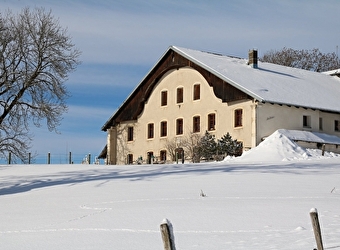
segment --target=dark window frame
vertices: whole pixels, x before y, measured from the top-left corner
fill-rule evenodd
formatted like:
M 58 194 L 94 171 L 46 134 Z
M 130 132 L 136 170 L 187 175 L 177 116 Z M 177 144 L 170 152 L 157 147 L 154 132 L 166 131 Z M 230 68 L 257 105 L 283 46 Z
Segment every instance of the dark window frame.
M 340 121 L 338 120 L 334 120 L 334 131 L 339 132 L 340 130 Z
M 322 131 L 323 131 L 323 118 L 321 117 L 319 117 L 319 130 Z
M 303 127 L 306 128 L 311 128 L 311 116 L 305 115 L 303 115 Z
M 216 125 L 216 114 L 214 113 L 210 113 L 212 114 L 208 114 L 208 131 L 212 131 L 216 129 L 215 127 Z
M 149 139 L 153 139 L 154 137 L 154 123 L 148 123 L 147 130 L 147 138 Z
M 166 150 L 161 150 L 160 153 L 160 161 L 166 162 L 167 152 Z
M 236 109 L 234 112 L 234 127 L 242 127 L 243 125 L 243 109 Z
M 201 93 L 200 88 L 200 84 L 195 84 L 193 88 L 193 100 L 200 100 L 200 91 Z
M 166 137 L 167 135 L 167 121 L 163 121 L 161 122 L 160 131 L 160 137 Z
M 129 141 L 133 141 L 134 137 L 133 139 L 134 135 L 134 130 L 133 126 L 129 126 L 127 132 L 127 140 Z
M 133 154 L 128 154 L 127 157 L 127 163 L 128 165 L 133 164 Z
M 184 97 L 183 99 L 184 95 L 184 91 L 183 87 L 179 87 L 177 88 L 176 103 L 179 104 L 183 103 Z
M 184 123 L 182 118 L 178 118 L 177 120 L 176 118 L 176 135 L 183 135 L 183 125 Z
M 193 133 L 199 133 L 200 131 L 200 116 L 194 116 L 193 119 Z
M 167 106 L 168 102 L 168 91 L 166 90 L 162 91 L 161 92 L 161 106 Z

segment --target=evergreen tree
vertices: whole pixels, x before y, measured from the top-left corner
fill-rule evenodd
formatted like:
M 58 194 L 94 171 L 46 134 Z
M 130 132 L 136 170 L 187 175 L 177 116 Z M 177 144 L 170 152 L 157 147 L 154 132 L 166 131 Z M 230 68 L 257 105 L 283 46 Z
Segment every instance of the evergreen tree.
M 217 143 L 218 147 L 218 153 L 224 155 L 222 154 L 227 155 L 236 156 L 241 154 L 243 145 L 241 144 L 243 143 L 236 141 L 238 140 L 233 140 L 231 136 L 228 131 L 228 133 L 221 137 L 221 139 L 219 139 Z
M 222 138 L 218 140 L 218 148 L 219 154 L 223 154 L 230 155 L 230 153 L 232 150 L 233 142 L 232 138 L 228 131 L 228 133 L 221 137 Z
M 243 146 L 242 143 L 237 141 L 238 140 L 233 140 L 229 132 L 216 141 L 215 136 L 206 131 L 203 137 L 199 140 L 197 144 L 194 148 L 194 152 L 193 161 L 195 162 L 199 162 L 199 159 L 203 159 L 208 160 L 213 159 L 218 160 L 222 160 L 224 156 L 230 155 L 231 156 L 237 156 L 241 155 Z
M 215 136 L 206 131 L 204 136 L 201 139 L 198 147 L 199 153 L 201 157 L 207 160 L 211 159 L 216 154 L 217 150 L 217 143 L 215 139 Z

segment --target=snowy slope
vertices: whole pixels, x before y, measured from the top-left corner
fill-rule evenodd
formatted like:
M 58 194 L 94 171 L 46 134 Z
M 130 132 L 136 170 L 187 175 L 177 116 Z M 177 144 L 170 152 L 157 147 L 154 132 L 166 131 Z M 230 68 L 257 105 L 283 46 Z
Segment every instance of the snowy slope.
M 43 250 L 70 249 L 146 249 L 163 249 L 159 227 L 164 218 L 169 219 L 173 225 L 177 250 L 238 249 L 314 249 L 315 243 L 309 216 L 310 209 L 314 207 L 318 209 L 323 234 L 323 238 L 326 248 L 340 247 L 340 219 L 340 157 L 331 153 L 321 158 L 320 152 L 307 150 L 299 147 L 281 133 L 276 133 L 242 157 L 221 162 L 200 164 L 118 166 L 88 165 L 22 165 L 0 166 L 0 249 L 12 250 L 27 249 Z M 202 191 L 207 197 L 199 196 Z

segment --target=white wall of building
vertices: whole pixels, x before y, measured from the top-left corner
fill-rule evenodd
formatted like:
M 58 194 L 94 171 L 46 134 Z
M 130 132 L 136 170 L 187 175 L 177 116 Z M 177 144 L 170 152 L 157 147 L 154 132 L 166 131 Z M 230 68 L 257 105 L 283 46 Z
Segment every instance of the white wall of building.
M 332 135 L 340 136 L 340 131 L 335 131 L 335 120 L 340 121 L 340 115 L 338 114 L 324 112 L 317 110 L 294 107 L 294 106 L 281 105 L 266 103 L 264 104 L 259 104 L 257 107 L 257 118 L 258 122 L 257 127 L 257 144 L 261 142 L 262 139 L 270 135 L 278 129 L 282 128 L 284 129 L 299 130 L 317 132 L 324 133 Z M 307 120 L 307 124 L 304 124 L 304 115 Z
M 128 154 L 132 154 L 134 161 L 141 157 L 145 160 L 148 152 L 153 152 L 155 157 L 159 157 L 161 150 L 165 150 L 165 144 L 176 136 L 178 143 L 184 136 L 188 136 L 193 130 L 193 117 L 200 116 L 200 134 L 203 135 L 208 128 L 208 114 L 215 114 L 216 122 L 215 130 L 209 131 L 218 138 L 229 132 L 233 138 L 243 142 L 245 147 L 253 147 L 251 137 L 254 132 L 255 121 L 254 114 L 254 106 L 251 100 L 232 102 L 234 103 L 224 103 L 214 95 L 213 90 L 202 75 L 192 68 L 187 67 L 171 70 L 166 73 L 155 87 L 151 95 L 146 103 L 143 111 L 137 121 L 127 122 L 119 125 L 117 134 L 118 138 L 117 164 L 126 164 Z M 234 109 L 242 109 L 243 115 L 243 126 L 236 128 L 234 126 Z M 130 142 L 126 142 L 126 130 L 128 126 L 134 126 L 134 140 Z M 183 119 L 183 135 L 176 135 L 176 120 L 180 118 Z M 194 85 L 200 84 L 200 100 L 193 100 Z M 148 125 L 149 123 L 154 123 L 154 138 L 147 139 Z M 163 137 L 160 136 L 161 122 L 167 121 L 167 136 Z M 183 88 L 183 103 L 176 103 L 178 86 Z M 167 91 L 167 105 L 161 106 L 161 91 Z M 170 160 L 170 155 L 167 155 L 167 160 Z

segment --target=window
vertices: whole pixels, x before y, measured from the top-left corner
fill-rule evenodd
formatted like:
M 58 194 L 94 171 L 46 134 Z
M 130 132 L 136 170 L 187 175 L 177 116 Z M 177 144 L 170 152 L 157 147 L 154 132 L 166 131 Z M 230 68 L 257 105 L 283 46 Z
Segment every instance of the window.
M 177 98 L 176 102 L 179 103 L 183 103 L 183 88 L 181 87 L 179 88 L 177 88 Z
M 148 125 L 147 138 L 149 139 L 154 138 L 154 124 L 153 123 L 149 123 Z
M 304 115 L 303 118 L 303 127 L 310 128 L 311 128 L 311 117 L 309 116 Z
M 167 123 L 166 121 L 162 121 L 161 124 L 160 132 L 160 136 L 163 137 L 167 136 Z
M 161 106 L 166 106 L 167 104 L 167 91 L 162 91 L 161 94 Z
M 199 100 L 200 98 L 200 86 L 199 84 L 195 84 L 194 87 L 193 100 Z
M 197 116 L 193 117 L 193 132 L 195 133 L 200 132 L 200 116 Z
M 161 152 L 160 150 L 160 161 L 165 162 L 166 162 L 166 150 L 162 150 Z
M 243 110 L 241 109 L 236 109 L 235 112 L 234 119 L 235 123 L 234 126 L 237 127 L 241 127 L 242 125 L 242 116 Z
M 319 118 L 319 130 L 322 131 L 323 129 L 323 120 L 320 116 Z
M 133 154 L 128 154 L 127 157 L 127 164 L 133 164 Z
M 128 128 L 128 133 L 127 138 L 128 136 L 128 141 L 133 141 L 133 128 L 134 127 L 130 126 Z
M 340 131 L 340 124 L 339 120 L 335 120 L 334 125 L 334 130 L 336 131 Z
M 208 117 L 208 131 L 216 130 L 215 129 L 215 114 L 209 114 Z
M 177 119 L 176 122 L 176 135 L 182 135 L 183 133 L 183 119 Z

